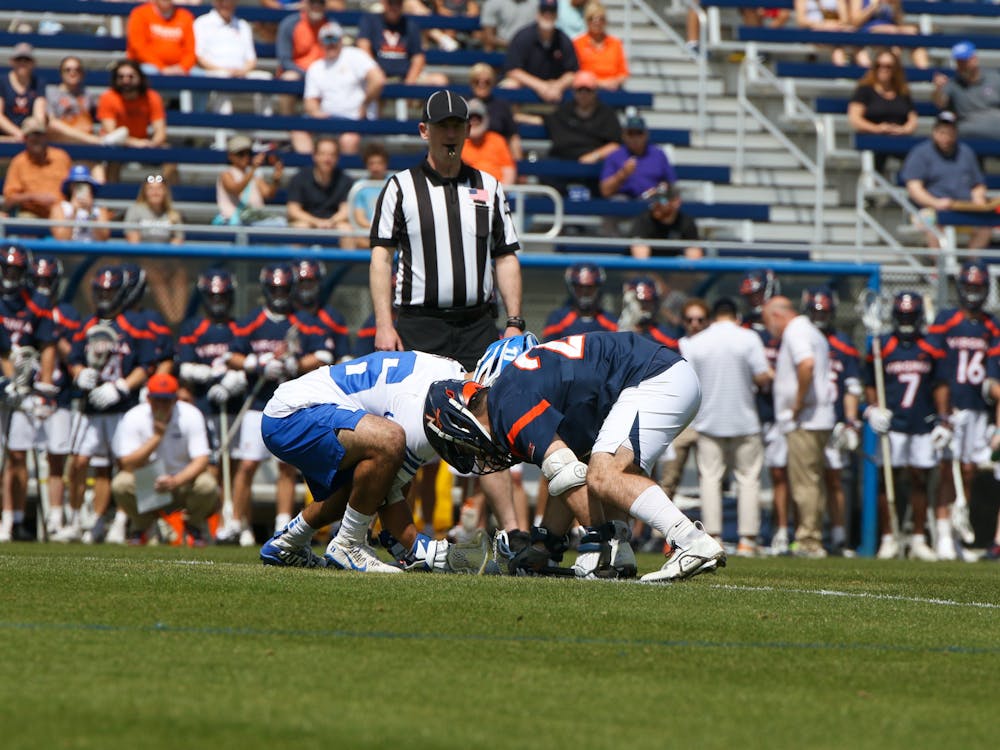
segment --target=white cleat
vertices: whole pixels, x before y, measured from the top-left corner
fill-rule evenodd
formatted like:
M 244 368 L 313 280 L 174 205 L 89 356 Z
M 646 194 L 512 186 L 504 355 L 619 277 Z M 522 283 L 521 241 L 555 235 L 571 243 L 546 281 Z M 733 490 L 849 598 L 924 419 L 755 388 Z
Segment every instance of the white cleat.
M 50 541 L 58 543 L 74 543 L 82 541 L 82 531 L 78 525 L 70 524 L 63 527 L 56 532 L 50 535 Z
M 239 546 L 245 548 L 258 546 L 252 529 L 243 529 L 239 535 Z
M 781 527 L 776 530 L 773 535 L 770 546 L 771 554 L 776 556 L 787 555 L 789 552 L 789 545 L 787 528 Z
M 644 575 L 640 580 L 644 582 L 666 582 L 686 579 L 697 575 L 714 571 L 726 565 L 726 554 L 722 546 L 710 535 L 706 533 L 700 524 L 696 524 L 697 532 L 693 533 L 684 542 L 672 540 L 673 550 L 660 570 Z
M 116 520 L 109 529 L 104 540 L 106 544 L 125 545 L 126 541 L 127 522 L 120 522 Z
M 894 559 L 898 556 L 899 550 L 899 546 L 897 540 L 891 535 L 884 535 L 881 540 L 877 555 L 877 559 L 886 560 Z
M 936 546 L 936 552 L 938 560 L 945 561 L 953 561 L 959 558 L 956 549 L 952 535 L 949 533 L 939 536 Z
M 377 555 L 374 549 L 365 544 L 355 545 L 349 545 L 343 544 L 336 538 L 329 543 L 325 555 L 329 567 L 358 572 L 375 573 L 403 573 L 402 569 L 382 561 Z
M 928 545 L 923 535 L 913 535 L 909 547 L 909 554 L 910 558 L 927 562 L 936 562 L 938 557 L 934 550 Z

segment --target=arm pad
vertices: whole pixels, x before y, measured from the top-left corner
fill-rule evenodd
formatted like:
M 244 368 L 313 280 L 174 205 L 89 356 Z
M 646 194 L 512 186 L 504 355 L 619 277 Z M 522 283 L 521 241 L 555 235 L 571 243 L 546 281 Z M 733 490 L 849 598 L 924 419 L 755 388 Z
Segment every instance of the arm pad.
M 554 452 L 544 460 L 541 469 L 543 474 L 549 482 L 549 495 L 555 497 L 586 483 L 587 465 L 579 461 L 571 449 L 563 448 Z

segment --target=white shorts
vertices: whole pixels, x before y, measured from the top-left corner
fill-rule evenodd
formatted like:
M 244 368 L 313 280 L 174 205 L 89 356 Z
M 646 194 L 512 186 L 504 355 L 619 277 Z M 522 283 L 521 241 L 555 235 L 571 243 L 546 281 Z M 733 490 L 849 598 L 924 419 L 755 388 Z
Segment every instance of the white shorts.
M 920 434 L 911 434 L 892 431 L 889 433 L 890 445 L 890 459 L 893 467 L 909 467 L 923 469 L 932 469 L 938 462 L 938 453 L 933 446 L 930 433 Z M 876 444 L 874 463 L 878 466 L 882 466 L 882 448 L 879 440 Z
M 68 408 L 59 408 L 43 421 L 21 411 L 14 412 L 10 428 L 9 449 L 15 451 L 28 451 L 34 449 L 42 449 L 53 455 L 69 455 L 71 447 L 73 412 Z
M 255 461 L 263 461 L 273 456 L 265 445 L 261 431 L 263 411 L 249 410 L 245 415 L 239 427 L 239 435 L 231 451 L 231 456 L 236 459 Z
M 949 460 L 956 458 L 963 463 L 981 464 L 990 462 L 990 451 L 988 433 L 990 425 L 990 413 L 985 411 L 967 410 L 959 410 L 952 415 L 952 423 L 954 435 L 950 448 L 941 451 L 941 460 Z
M 636 455 L 638 465 L 648 476 L 665 449 L 692 420 L 697 413 L 701 400 L 701 387 L 693 368 L 688 362 L 681 360 L 663 372 L 622 391 L 601 427 L 591 452 L 615 453 L 622 445 L 631 448 Z M 638 422 L 638 435 L 633 435 L 633 427 Z
M 123 415 L 119 413 L 103 414 L 84 414 L 76 413 L 73 426 L 74 441 L 72 447 L 72 453 L 76 455 L 87 456 L 91 458 L 90 464 L 92 467 L 103 468 L 111 465 L 112 453 L 112 442 L 115 431 Z
M 764 465 L 769 468 L 786 468 L 788 463 L 788 449 L 786 435 L 781 431 L 776 422 L 764 424 L 762 431 L 764 446 Z

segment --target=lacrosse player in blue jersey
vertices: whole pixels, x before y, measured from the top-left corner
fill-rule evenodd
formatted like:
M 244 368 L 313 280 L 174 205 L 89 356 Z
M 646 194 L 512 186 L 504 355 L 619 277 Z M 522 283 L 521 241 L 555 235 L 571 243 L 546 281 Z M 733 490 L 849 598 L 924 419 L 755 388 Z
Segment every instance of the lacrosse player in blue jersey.
M 699 526 L 689 521 L 648 474 L 669 443 L 693 418 L 700 404 L 700 386 L 692 368 L 679 355 L 639 335 L 596 332 L 541 344 L 523 354 L 501 373 L 492 387 L 451 378 L 431 385 L 424 407 L 425 431 L 432 446 L 447 461 L 462 471 L 485 473 L 501 470 L 521 460 L 537 464 L 549 483 L 550 495 L 566 502 L 549 502 L 541 528 L 533 530 L 532 543 L 510 558 L 509 571 L 545 572 L 554 553 L 559 556 L 566 547 L 565 537 L 577 508 L 588 504 L 592 522 L 601 517 L 603 505 L 631 515 L 660 531 L 673 548 L 662 568 L 643 577 L 644 581 L 673 581 L 716 570 L 727 562 L 723 548 Z M 599 577 L 615 576 L 613 557 L 602 550 L 592 572 Z

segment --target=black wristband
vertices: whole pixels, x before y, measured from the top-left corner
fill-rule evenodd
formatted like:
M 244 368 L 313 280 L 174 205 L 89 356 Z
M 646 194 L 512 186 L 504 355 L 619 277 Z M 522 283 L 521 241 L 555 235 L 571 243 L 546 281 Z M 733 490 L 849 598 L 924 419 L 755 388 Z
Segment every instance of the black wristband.
M 526 328 L 526 324 L 524 319 L 519 316 L 511 316 L 507 318 L 506 327 L 513 327 L 518 329 L 519 331 L 524 332 Z

